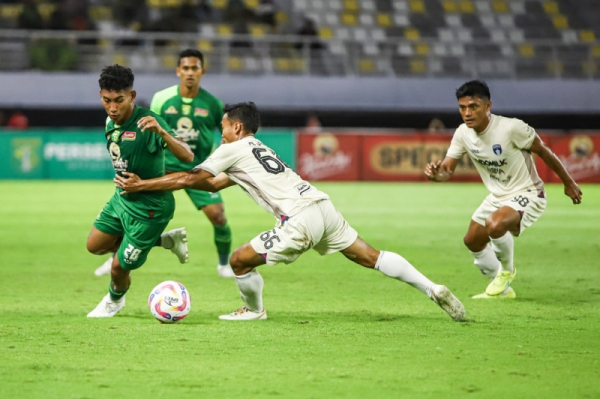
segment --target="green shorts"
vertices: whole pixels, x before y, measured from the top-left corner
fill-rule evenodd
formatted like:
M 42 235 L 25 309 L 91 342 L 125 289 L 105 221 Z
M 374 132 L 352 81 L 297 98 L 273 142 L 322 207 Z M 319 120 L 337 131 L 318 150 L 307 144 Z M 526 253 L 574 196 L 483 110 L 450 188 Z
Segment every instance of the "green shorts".
M 185 189 L 186 192 L 196 208 L 199 209 L 205 206 L 214 204 L 218 204 L 223 202 L 222 198 L 219 193 L 212 193 L 205 191 L 193 189 Z
M 128 270 L 133 270 L 142 266 L 145 262 L 150 251 L 155 245 L 162 233 L 168 225 L 168 222 L 150 223 L 144 222 L 133 217 L 128 213 L 117 203 L 112 198 L 104 207 L 94 222 L 94 226 L 100 231 L 107 234 L 124 237 L 117 252 L 118 259 L 122 268 Z

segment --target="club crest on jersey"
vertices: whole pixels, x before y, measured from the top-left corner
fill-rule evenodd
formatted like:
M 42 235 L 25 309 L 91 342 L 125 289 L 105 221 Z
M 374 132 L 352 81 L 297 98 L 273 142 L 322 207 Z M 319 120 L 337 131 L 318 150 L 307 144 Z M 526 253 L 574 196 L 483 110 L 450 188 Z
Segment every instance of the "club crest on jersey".
M 125 132 L 124 132 L 122 136 L 121 136 L 123 140 L 135 140 L 136 136 L 136 132 L 134 131 L 127 131 Z
M 500 144 L 494 144 L 492 148 L 494 153 L 497 155 L 501 155 L 502 153 L 502 148 Z
M 109 152 L 112 160 L 115 161 L 121 156 L 120 148 L 118 144 L 114 142 L 111 142 L 109 146 Z
M 169 106 L 165 111 L 165 114 L 178 114 L 178 110 L 173 106 Z
M 190 115 L 191 111 L 191 105 L 184 104 L 183 106 L 182 104 L 182 111 L 183 115 Z
M 111 141 L 115 142 L 118 141 L 120 133 L 120 131 L 118 130 L 116 130 L 112 132 L 111 137 Z
M 194 116 L 207 117 L 209 113 L 210 112 L 206 109 L 200 108 L 195 108 L 194 112 Z

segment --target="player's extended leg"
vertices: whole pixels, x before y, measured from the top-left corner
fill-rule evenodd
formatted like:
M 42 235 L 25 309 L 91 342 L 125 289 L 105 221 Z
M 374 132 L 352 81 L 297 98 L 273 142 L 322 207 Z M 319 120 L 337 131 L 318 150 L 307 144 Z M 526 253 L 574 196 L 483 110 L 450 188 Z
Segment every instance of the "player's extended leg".
M 258 266 L 265 264 L 265 259 L 253 249 L 249 242 L 234 251 L 231 257 L 230 261 L 240 293 L 240 296 L 246 305 L 230 314 L 218 316 L 222 320 L 263 320 L 267 318 L 267 313 L 263 306 L 262 293 L 264 282 L 262 277 L 255 268 Z
M 119 261 L 118 256 L 114 256 L 111 266 L 111 281 L 109 284 L 109 292 L 94 309 L 86 316 L 89 318 L 103 318 L 112 317 L 120 311 L 125 305 L 125 295 L 131 284 L 130 271 L 122 268 Z
M 387 276 L 404 282 L 416 288 L 427 295 L 451 316 L 456 322 L 464 319 L 466 313 L 463 305 L 450 291 L 447 287 L 433 283 L 400 255 L 393 252 L 383 251 L 379 251 L 373 248 L 367 243 L 359 237 L 358 237 L 352 245 L 341 252 L 349 259 L 365 267 L 378 270 Z
M 514 242 L 513 235 L 518 236 L 520 232 L 520 224 L 522 216 L 519 212 L 512 208 L 507 206 L 503 206 L 489 216 L 486 221 L 486 231 L 491 240 L 493 250 L 501 264 L 502 269 L 486 289 L 486 294 L 493 296 L 499 295 L 503 293 L 508 289 L 516 274 L 516 270 L 513 265 L 514 249 Z
M 217 267 L 219 276 L 224 277 L 234 277 L 234 274 L 229 264 L 229 258 L 231 250 L 232 240 L 232 234 L 225 215 L 223 203 L 205 205 L 201 208 L 213 226 L 214 234 L 214 240 L 218 255 L 219 261 Z

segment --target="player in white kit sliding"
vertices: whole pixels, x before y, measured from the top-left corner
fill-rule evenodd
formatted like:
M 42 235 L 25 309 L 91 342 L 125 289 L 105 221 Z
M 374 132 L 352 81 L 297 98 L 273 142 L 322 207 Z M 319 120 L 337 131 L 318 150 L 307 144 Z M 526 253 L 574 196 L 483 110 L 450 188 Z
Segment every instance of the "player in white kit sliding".
M 430 162 L 426 167 L 425 173 L 431 181 L 443 182 L 451 177 L 463 155 L 467 153 L 475 165 L 486 187 L 490 192 L 473 215 L 464 242 L 474 257 L 474 263 L 491 281 L 485 292 L 472 298 L 515 298 L 516 294 L 510 285 L 517 273 L 513 263 L 514 245 L 513 236 L 518 236 L 544 213 L 547 201 L 543 182 L 538 175 L 531 152 L 537 155 L 562 179 L 565 194 L 571 198 L 574 204 L 581 204 L 582 192 L 555 154 L 544 144 L 533 128 L 520 120 L 491 114 L 491 96 L 487 85 L 480 81 L 470 81 L 461 86 L 456 92 L 460 112 L 464 122 L 456 129 L 444 161 Z
M 260 116 L 254 102 L 226 106 L 222 121 L 223 143 L 210 157 L 191 171 L 174 173 L 159 179 L 141 180 L 133 174 L 115 178 L 115 184 L 127 192 L 183 189 L 187 187 L 213 192 L 237 184 L 259 205 L 276 218 L 277 222 L 275 228 L 261 233 L 250 242 L 236 249 L 231 256 L 230 264 L 236 276 L 236 281 L 245 305 L 231 314 L 219 316 L 224 320 L 259 320 L 268 318 L 263 304 L 262 293 L 264 282 L 256 267 L 264 264 L 291 263 L 311 248 L 323 255 L 341 251 L 349 259 L 365 267 L 375 269 L 390 277 L 408 283 L 428 296 L 457 321 L 464 320 L 465 309 L 459 300 L 444 286 L 433 283 L 397 253 L 376 250 L 360 238 L 357 233 L 335 208 L 327 195 L 303 180 L 278 157 L 276 153 L 254 137 L 260 123 Z

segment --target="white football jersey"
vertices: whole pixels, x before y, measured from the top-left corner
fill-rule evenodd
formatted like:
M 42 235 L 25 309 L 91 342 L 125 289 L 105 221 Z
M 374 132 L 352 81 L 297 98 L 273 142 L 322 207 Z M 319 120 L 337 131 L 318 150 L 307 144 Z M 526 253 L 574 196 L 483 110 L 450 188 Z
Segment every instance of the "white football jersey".
M 202 163 L 194 168 L 205 170 L 215 176 L 223 171 L 244 190 L 255 202 L 279 220 L 285 221 L 289 217 L 293 216 L 315 201 L 329 199 L 328 195 L 316 189 L 309 183 L 303 180 L 277 156 L 275 152 L 253 136 L 247 136 L 238 141 L 221 145 Z
M 540 195 L 544 189 L 543 182 L 537 172 L 532 155 L 529 150 L 536 136 L 535 130 L 521 120 L 492 114 L 490 122 L 486 129 L 478 135 L 474 129 L 469 128 L 463 123 L 455 131 L 447 156 L 459 160 L 466 152 L 475 165 L 487 189 L 498 198 L 508 197 L 519 191 L 530 190 Z

